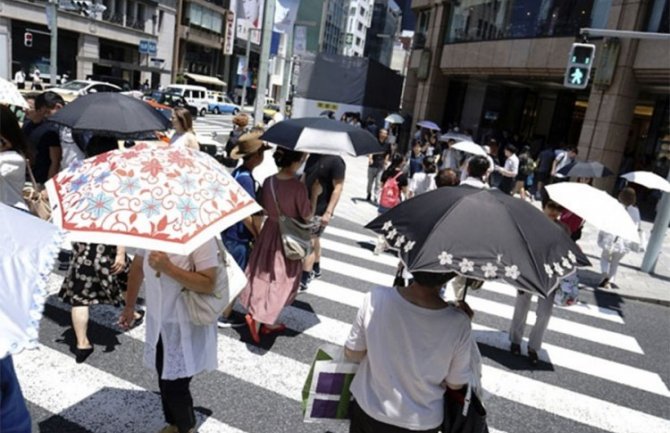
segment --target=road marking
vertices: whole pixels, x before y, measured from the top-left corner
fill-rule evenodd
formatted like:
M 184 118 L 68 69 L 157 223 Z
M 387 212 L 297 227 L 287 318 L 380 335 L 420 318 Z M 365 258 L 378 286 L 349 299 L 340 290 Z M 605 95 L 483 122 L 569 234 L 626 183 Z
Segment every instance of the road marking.
M 615 433 L 645 433 L 651 431 L 670 431 L 670 421 L 632 409 L 498 369 L 484 364 L 483 369 L 484 388 L 490 393 L 515 402 Z M 269 390 L 285 390 L 280 393 L 296 401 L 300 401 L 300 391 L 310 365 L 281 355 L 259 349 L 250 351 L 245 344 L 219 333 L 220 371 Z M 21 360 L 21 374 L 28 376 L 35 373 L 27 370 L 29 365 L 41 372 L 48 371 L 50 380 L 26 381 L 30 387 L 38 387 L 39 391 L 31 391 L 29 400 L 56 414 L 71 406 L 80 407 L 79 401 L 98 391 L 91 383 L 115 383 L 110 379 L 95 373 L 80 373 L 79 365 L 75 371 L 72 358 L 59 354 L 61 358 L 48 363 L 59 367 L 44 366 L 39 361 L 45 357 L 38 355 L 27 362 Z M 340 332 L 327 332 L 325 340 L 339 345 L 350 328 L 348 324 L 288 306 L 286 315 L 281 315 L 291 329 L 295 320 L 301 320 L 300 328 L 306 328 L 304 332 L 315 337 L 322 332 L 322 325 L 339 327 Z M 53 399 L 53 390 L 68 389 L 81 378 L 87 378 L 87 392 L 79 391 L 75 394 L 77 401 Z M 130 331 L 128 335 L 140 341 L 144 338 L 144 324 Z M 42 395 L 46 398 L 59 401 L 50 406 L 43 402 Z M 128 382 L 119 380 L 117 388 L 129 388 Z M 100 419 L 93 409 L 87 408 L 85 414 L 95 413 L 96 420 Z M 132 412 L 137 412 L 137 404 L 132 402 Z M 106 430 L 90 429 L 97 432 L 107 433 Z M 57 407 L 52 410 L 53 405 L 63 406 L 59 411 Z M 304 316 L 311 316 L 306 325 Z M 157 397 L 154 404 L 159 411 Z M 83 363 L 82 368 L 93 368 Z M 98 321 L 93 314 L 91 320 Z M 299 374 L 289 374 L 290 370 Z M 131 384 L 133 388 L 142 389 Z
M 327 234 L 359 242 L 370 243 L 375 243 L 375 238 L 371 235 L 366 235 L 356 232 L 349 230 L 337 228 L 330 225 L 325 229 L 325 234 Z
M 609 432 L 616 433 L 633 433 L 666 432 L 670 431 L 670 421 L 613 403 L 564 389 L 560 387 L 515 374 L 483 364 L 482 374 L 485 390 L 497 396 L 513 401 Z
M 160 397 L 153 392 L 86 364 L 75 364 L 73 358 L 41 344 L 37 350 L 26 350 L 14 357 L 14 363 L 24 396 L 27 400 L 44 409 L 96 433 L 118 433 L 121 425 L 128 427 L 139 427 L 128 431 L 156 431 L 165 426 L 162 416 Z M 203 423 L 197 430 L 203 433 L 244 433 L 243 431 L 223 423 L 212 417 L 204 418 L 202 414 L 195 412 L 199 423 Z M 136 358 L 127 362 L 140 362 Z
M 544 361 L 568 369 L 666 397 L 670 397 L 670 392 L 661 377 L 656 373 L 630 366 L 547 343 L 543 343 L 539 357 Z M 306 293 L 358 309 L 363 300 L 365 293 L 321 281 L 317 280 L 311 282 L 309 288 Z M 504 350 L 509 350 L 509 338 L 507 333 L 496 329 L 473 323 L 476 340 L 481 343 Z
M 399 259 L 386 254 L 375 255 L 373 252 L 367 249 L 353 246 L 321 237 L 320 242 L 322 248 L 328 250 L 341 254 L 345 254 L 349 256 L 363 259 L 372 262 L 388 266 L 394 268 L 389 272 L 394 272 L 399 262 Z
M 330 258 L 321 256 L 320 265 L 322 269 L 334 272 L 356 279 L 360 280 L 366 283 L 372 283 L 378 285 L 383 285 L 388 286 L 392 285 L 394 277 L 389 273 L 385 273 L 376 271 Z
M 585 325 L 557 317 L 552 317 L 549 322 L 547 329 L 556 332 L 608 346 L 640 354 L 645 354 L 635 338 L 627 335 L 594 327 L 589 325 Z M 473 310 L 510 320 L 514 312 L 514 307 L 473 296 L 468 298 L 468 303 Z M 529 311 L 526 323 L 529 325 L 535 323 L 536 316 L 535 312 Z
M 624 320 L 617 311 L 607 308 L 582 302 L 569 306 L 554 306 L 566 311 L 570 311 L 584 315 L 621 324 L 625 324 Z M 517 291 L 514 287 L 498 282 L 486 282 L 481 289 L 491 292 L 512 297 L 516 297 Z M 533 296 L 533 302 L 536 302 L 536 298 Z

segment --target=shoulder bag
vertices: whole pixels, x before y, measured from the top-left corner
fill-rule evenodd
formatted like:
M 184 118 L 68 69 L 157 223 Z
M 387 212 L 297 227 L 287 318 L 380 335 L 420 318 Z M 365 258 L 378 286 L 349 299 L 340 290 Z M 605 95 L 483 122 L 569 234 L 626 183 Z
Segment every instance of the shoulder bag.
M 274 183 L 275 178 L 272 178 L 270 182 L 271 190 L 278 214 L 278 222 L 284 254 L 288 260 L 301 260 L 311 253 L 312 249 L 311 234 L 311 224 L 301 222 L 294 218 L 282 214 L 277 200 Z
M 247 279 L 244 272 L 229 254 L 223 245 L 221 240 L 216 238 L 218 250 L 219 264 L 217 268 L 216 279 L 213 292 L 210 294 L 205 294 L 186 289 L 182 289 L 182 295 L 184 299 L 190 319 L 193 324 L 202 326 L 214 324 L 228 305 L 232 303 L 247 284 Z
M 23 191 L 23 198 L 31 213 L 39 218 L 47 221 L 51 219 L 51 208 L 47 197 L 42 194 L 35 179 L 30 165 L 30 161 L 26 159 L 26 166 L 31 182 L 31 186 L 24 186 Z

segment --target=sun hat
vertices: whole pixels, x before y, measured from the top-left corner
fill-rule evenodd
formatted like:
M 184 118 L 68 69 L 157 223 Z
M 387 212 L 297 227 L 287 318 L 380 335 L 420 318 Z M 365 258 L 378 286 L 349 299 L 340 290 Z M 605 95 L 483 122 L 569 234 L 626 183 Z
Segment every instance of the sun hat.
M 231 151 L 230 158 L 235 159 L 239 159 L 257 152 L 262 149 L 265 150 L 271 147 L 258 138 L 264 133 L 261 131 L 254 131 L 241 135 L 235 147 Z

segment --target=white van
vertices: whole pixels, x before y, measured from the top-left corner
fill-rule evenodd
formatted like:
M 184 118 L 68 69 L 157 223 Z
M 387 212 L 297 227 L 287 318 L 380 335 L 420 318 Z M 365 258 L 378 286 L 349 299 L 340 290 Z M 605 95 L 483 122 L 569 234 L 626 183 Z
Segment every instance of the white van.
M 208 89 L 202 86 L 179 84 L 171 84 L 166 88 L 166 92 L 176 94 L 183 96 L 189 105 L 196 107 L 200 116 L 204 116 L 207 112 L 209 103 L 208 96 Z

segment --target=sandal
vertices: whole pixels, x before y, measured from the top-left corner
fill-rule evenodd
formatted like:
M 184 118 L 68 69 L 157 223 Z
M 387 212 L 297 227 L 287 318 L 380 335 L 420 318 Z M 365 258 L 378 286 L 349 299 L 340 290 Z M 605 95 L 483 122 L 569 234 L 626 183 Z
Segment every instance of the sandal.
M 272 334 L 275 333 L 280 333 L 284 332 L 287 328 L 285 324 L 280 324 L 275 327 L 269 327 L 264 324 L 265 325 L 262 325 L 260 330 L 261 334 L 266 335 Z
M 254 343 L 258 344 L 260 343 L 260 339 L 259 330 L 256 325 L 256 322 L 250 314 L 246 314 L 248 315 L 245 315 L 245 320 L 249 329 L 251 337 L 254 342 Z

